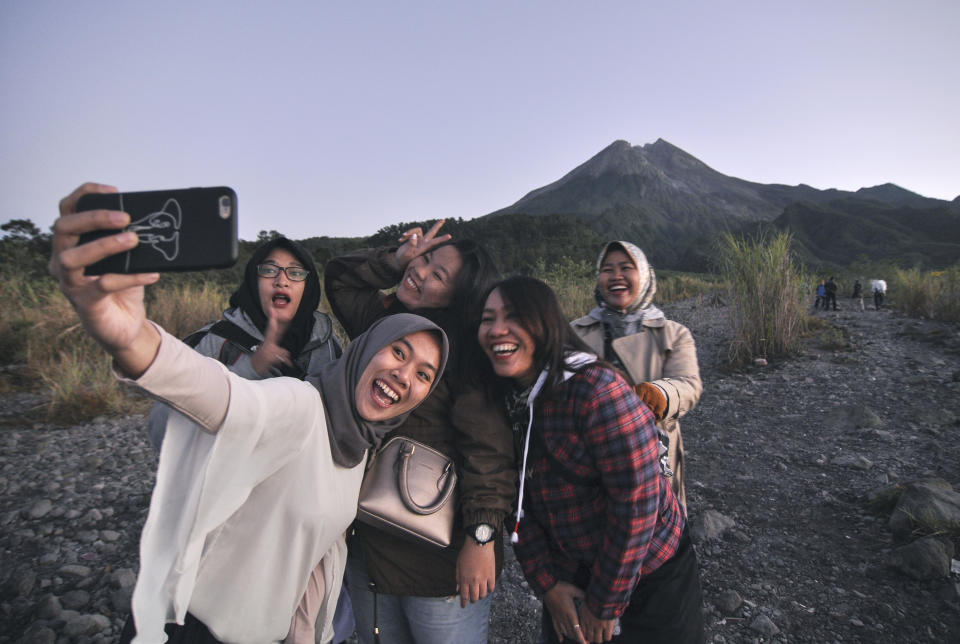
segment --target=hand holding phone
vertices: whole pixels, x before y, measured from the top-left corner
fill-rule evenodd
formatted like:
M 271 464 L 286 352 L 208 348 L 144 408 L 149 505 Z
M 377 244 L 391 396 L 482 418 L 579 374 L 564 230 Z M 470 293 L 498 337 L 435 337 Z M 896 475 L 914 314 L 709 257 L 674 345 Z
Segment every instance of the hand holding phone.
M 229 267 L 236 261 L 238 252 L 237 231 L 237 194 L 229 187 L 212 187 L 161 191 L 118 193 L 88 193 L 79 198 L 76 208 L 77 212 L 96 210 L 120 210 L 130 214 L 130 223 L 125 230 L 138 234 L 139 244 L 132 250 L 111 256 L 86 268 L 85 274 L 128 273 L 182 271 Z M 80 244 L 118 232 L 114 230 L 99 230 L 80 235 Z
M 159 276 L 155 273 L 124 275 L 113 274 L 100 277 L 84 276 L 84 269 L 97 261 L 134 248 L 138 239 L 133 233 L 117 231 L 116 227 L 129 223 L 129 216 L 125 213 L 98 210 L 76 213 L 76 204 L 81 196 L 92 193 L 109 194 L 115 189 L 105 185 L 88 183 L 81 186 L 60 202 L 60 216 L 54 225 L 50 271 L 74 309 L 87 332 L 113 356 L 117 371 L 136 378 L 153 360 L 161 339 L 153 326 L 146 321 L 144 306 L 144 286 L 155 282 Z M 78 245 L 78 239 L 87 232 L 109 229 L 108 234 L 90 244 Z

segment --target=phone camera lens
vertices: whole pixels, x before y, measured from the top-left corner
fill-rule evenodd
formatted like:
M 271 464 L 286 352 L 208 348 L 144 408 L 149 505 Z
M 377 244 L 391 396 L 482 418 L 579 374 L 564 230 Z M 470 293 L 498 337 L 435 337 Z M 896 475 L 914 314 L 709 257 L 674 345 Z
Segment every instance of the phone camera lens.
M 231 200 L 229 196 L 225 195 L 220 197 L 219 201 L 220 211 L 220 217 L 223 219 L 227 219 L 230 217 L 232 209 L 231 206 Z

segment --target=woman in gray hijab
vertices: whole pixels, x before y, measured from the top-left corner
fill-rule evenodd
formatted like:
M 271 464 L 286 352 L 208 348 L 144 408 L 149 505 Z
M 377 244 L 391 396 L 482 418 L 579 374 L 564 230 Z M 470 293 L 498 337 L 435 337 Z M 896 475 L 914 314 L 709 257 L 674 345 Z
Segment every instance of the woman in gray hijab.
M 116 373 L 173 408 L 160 455 L 156 482 L 140 546 L 140 571 L 132 599 L 133 617 L 120 641 L 149 642 L 224 642 L 239 643 L 330 641 L 332 616 L 347 554 L 343 535 L 354 518 L 366 454 L 428 396 L 440 380 L 448 352 L 447 338 L 435 324 L 415 315 L 390 316 L 353 340 L 339 361 L 327 364 L 319 375 L 304 381 L 284 376 L 255 382 L 230 373 L 220 362 L 197 353 L 145 318 L 143 286 L 157 281 L 158 274 L 85 276 L 83 267 L 137 245 L 136 234 L 122 233 L 77 246 L 79 233 L 125 226 L 130 220 L 125 213 L 106 211 L 75 212 L 76 201 L 86 192 L 111 192 L 108 186 L 86 184 L 60 202 L 61 217 L 56 221 L 50 269 L 90 335 L 111 355 Z
M 664 313 L 652 303 L 656 288 L 655 274 L 642 251 L 631 242 L 613 241 L 605 245 L 598 258 L 595 296 L 598 306 L 587 315 L 572 322 L 573 329 L 593 351 L 620 369 L 657 418 L 662 436 L 668 447 L 668 465 L 673 474 L 673 487 L 685 510 L 683 447 L 679 419 L 695 406 L 702 392 L 694 339 L 686 327 L 665 317 Z

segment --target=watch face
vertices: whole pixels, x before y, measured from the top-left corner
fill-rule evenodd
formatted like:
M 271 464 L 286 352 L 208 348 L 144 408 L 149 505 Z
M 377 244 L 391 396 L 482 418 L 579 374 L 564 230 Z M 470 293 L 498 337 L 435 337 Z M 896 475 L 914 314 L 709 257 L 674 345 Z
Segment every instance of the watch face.
M 493 538 L 494 528 L 488 524 L 479 524 L 475 529 L 474 536 L 477 541 L 481 543 L 489 542 Z

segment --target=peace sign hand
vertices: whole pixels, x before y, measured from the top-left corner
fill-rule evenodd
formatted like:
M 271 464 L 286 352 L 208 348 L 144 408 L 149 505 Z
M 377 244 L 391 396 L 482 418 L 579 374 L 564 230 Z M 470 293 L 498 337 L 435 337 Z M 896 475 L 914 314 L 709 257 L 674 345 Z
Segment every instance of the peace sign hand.
M 446 221 L 442 219 L 434 223 L 425 235 L 420 227 L 413 228 L 404 232 L 398 240 L 400 245 L 394 255 L 395 268 L 401 271 L 414 259 L 452 238 L 451 234 L 445 234 L 437 237 L 437 233 Z

